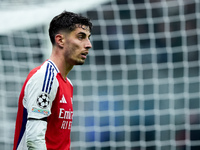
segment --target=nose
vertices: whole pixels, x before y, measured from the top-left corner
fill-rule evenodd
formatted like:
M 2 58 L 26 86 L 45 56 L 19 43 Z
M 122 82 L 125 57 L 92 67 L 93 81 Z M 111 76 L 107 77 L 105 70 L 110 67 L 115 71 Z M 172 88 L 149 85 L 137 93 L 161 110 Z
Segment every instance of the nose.
M 92 45 L 89 39 L 88 39 L 85 45 L 85 48 L 88 49 L 92 48 Z

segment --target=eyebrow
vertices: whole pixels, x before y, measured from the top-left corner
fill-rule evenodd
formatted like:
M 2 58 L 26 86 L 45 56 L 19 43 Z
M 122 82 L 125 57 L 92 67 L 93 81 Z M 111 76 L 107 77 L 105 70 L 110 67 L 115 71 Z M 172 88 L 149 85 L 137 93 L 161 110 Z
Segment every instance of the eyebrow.
M 85 36 L 86 36 L 88 35 L 84 32 L 80 32 L 77 34 L 81 34 Z M 87 36 L 90 37 L 92 35 L 90 34 Z

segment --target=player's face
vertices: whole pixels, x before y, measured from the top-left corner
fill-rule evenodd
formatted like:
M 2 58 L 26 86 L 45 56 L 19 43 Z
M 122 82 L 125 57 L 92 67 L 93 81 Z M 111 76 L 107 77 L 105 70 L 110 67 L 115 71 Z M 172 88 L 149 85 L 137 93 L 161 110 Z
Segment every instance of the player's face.
M 90 32 L 89 27 L 82 25 L 77 25 L 76 29 L 71 32 L 67 34 L 65 34 L 64 51 L 65 58 L 68 64 L 69 63 L 71 65 L 80 65 L 84 64 L 85 60 L 86 59 L 89 52 L 89 50 L 92 46 L 89 37 L 90 39 Z

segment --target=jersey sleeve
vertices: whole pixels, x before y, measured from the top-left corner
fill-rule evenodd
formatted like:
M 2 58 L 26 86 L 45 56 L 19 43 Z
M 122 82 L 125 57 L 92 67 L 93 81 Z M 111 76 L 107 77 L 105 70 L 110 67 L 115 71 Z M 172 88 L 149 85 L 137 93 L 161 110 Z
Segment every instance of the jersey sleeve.
M 51 107 L 56 95 L 58 87 L 58 83 L 59 84 L 56 77 L 56 73 L 54 69 L 48 64 L 43 66 L 42 65 L 41 69 L 36 72 L 29 80 L 25 88 L 25 95 L 23 100 L 23 104 L 24 106 L 27 110 L 28 114 L 28 118 L 40 119 L 43 118 L 48 117 L 51 113 Z
M 47 126 L 47 122 L 43 120 L 50 115 L 51 115 L 51 110 L 52 104 L 55 98 L 59 84 L 56 77 L 56 72 L 53 67 L 53 66 L 48 63 L 47 64 L 42 66 L 29 80 L 26 85 L 25 90 L 25 92 L 23 102 L 24 107 L 27 109 L 28 117 L 27 115 L 28 120 L 26 126 L 26 140 L 27 146 L 29 150 L 46 150 L 45 134 L 46 132 Z
M 26 128 L 26 141 L 28 149 L 29 150 L 47 150 L 45 139 L 45 135 L 46 131 L 47 122 L 39 120 L 28 120 Z

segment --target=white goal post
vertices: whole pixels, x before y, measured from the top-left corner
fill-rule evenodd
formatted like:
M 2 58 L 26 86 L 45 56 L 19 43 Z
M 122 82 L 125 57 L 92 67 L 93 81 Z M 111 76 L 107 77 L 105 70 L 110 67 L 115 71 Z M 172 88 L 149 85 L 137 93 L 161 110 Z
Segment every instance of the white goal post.
M 21 3 L 19 4 L 20 0 L 19 1 L 19 2 L 14 5 L 9 6 L 9 3 L 5 4 L 4 5 L 3 1 L 1 2 L 0 11 L 0 16 L 1 20 L 0 27 L 0 33 L 6 33 L 11 32 L 15 30 L 20 30 L 29 28 L 37 26 L 43 24 L 47 24 L 52 18 L 53 17 L 58 14 L 64 10 L 78 12 L 82 12 L 88 10 L 108 1 L 109 0 L 96 0 L 98 1 L 92 0 L 86 0 L 88 1 L 79 0 L 51 1 L 38 5 L 32 5 L 34 4 L 24 5 L 28 2 Z

